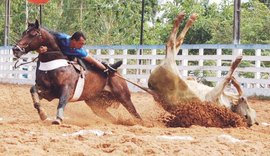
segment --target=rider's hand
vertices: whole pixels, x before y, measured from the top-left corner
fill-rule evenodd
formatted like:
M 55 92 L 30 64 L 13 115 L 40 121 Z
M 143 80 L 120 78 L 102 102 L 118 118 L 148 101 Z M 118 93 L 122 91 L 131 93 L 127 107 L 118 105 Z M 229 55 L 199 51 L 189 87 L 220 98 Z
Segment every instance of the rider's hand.
M 36 50 L 37 52 L 41 54 L 47 52 L 48 49 L 47 46 L 40 46 L 42 47 L 38 47 L 40 48 Z

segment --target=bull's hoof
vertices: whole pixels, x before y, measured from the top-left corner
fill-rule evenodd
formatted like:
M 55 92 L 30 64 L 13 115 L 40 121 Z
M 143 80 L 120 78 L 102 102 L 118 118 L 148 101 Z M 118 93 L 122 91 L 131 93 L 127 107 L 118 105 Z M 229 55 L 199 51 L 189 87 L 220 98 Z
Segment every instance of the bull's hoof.
M 40 109 L 39 115 L 41 120 L 43 121 L 47 119 L 47 115 L 45 111 L 42 109 Z
M 61 125 L 62 121 L 62 120 L 58 118 L 53 121 L 52 122 L 53 125 Z

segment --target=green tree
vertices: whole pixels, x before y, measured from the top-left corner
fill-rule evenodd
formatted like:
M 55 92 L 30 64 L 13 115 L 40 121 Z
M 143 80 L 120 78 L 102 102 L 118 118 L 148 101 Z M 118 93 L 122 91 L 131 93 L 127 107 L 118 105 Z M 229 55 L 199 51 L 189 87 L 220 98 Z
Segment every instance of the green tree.
M 1 35 L 0 41 L 0 45 L 3 45 L 4 43 L 4 34 L 5 20 L 5 0 L 0 0 L 0 14 L 1 12 L 0 17 L 1 17 L 0 20 L 0 37 Z
M 107 44 L 105 45 L 120 44 L 139 44 L 140 37 L 141 15 L 141 0 L 79 0 L 75 1 L 71 0 L 51 0 L 43 6 L 42 19 L 42 25 L 52 30 L 71 34 L 79 29 L 84 32 L 88 38 L 87 44 L 98 45 Z M 158 5 L 158 0 L 149 0 L 145 2 L 144 44 L 164 44 L 167 40 L 169 34 L 171 30 L 173 20 L 180 10 L 185 11 L 187 16 L 180 28 L 182 29 L 189 15 L 194 12 L 198 13 L 198 19 L 191 28 L 186 37 L 184 43 L 214 43 L 212 44 L 223 43 L 228 44 L 232 43 L 233 21 L 233 5 L 232 0 L 225 0 L 219 5 L 214 3 L 210 5 L 208 0 L 175 0 L 167 3 L 161 6 Z M 269 10 L 261 0 L 253 0 L 247 3 L 242 3 L 241 16 L 241 43 L 270 43 L 269 39 L 270 33 L 270 15 Z M 15 43 L 25 28 L 27 24 L 26 20 L 33 21 L 39 18 L 39 5 L 27 4 L 27 1 L 11 0 L 11 7 L 10 44 Z M 0 9 L 1 13 L 0 26 L 0 35 L 4 36 L 5 10 L 5 0 L 0 0 Z M 3 45 L 4 37 L 1 37 L 0 44 Z
M 270 43 L 269 40 L 270 30 L 269 26 L 270 18 L 270 13 L 266 6 L 257 0 L 254 0 L 246 3 L 242 3 L 241 8 L 241 18 L 240 33 L 241 43 L 247 44 L 254 43 L 252 44 Z M 217 16 L 215 22 L 212 22 L 212 26 L 211 30 L 212 38 L 208 43 L 221 43 L 228 44 L 232 43 L 233 25 L 233 4 L 224 4 L 221 8 L 219 12 L 218 10 L 216 14 Z
M 249 43 L 265 44 L 270 43 L 270 37 L 269 39 L 270 33 L 270 11 L 267 7 L 267 6 L 260 2 L 256 0 L 252 1 L 248 2 L 250 3 L 246 3 L 242 6 L 242 10 L 241 31 L 242 31 L 241 36 L 241 42 L 246 44 Z

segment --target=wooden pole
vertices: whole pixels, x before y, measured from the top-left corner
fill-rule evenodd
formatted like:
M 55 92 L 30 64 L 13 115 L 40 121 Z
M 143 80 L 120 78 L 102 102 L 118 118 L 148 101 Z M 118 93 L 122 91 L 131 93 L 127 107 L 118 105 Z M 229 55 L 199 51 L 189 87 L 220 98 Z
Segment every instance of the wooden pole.
M 4 46 L 8 46 L 9 44 L 9 39 L 10 23 L 10 0 L 6 0 L 5 3 L 6 1 L 5 6 L 5 29 L 4 42 Z
M 241 0 L 234 0 L 234 19 L 233 24 L 234 22 L 233 27 L 233 44 L 240 44 L 240 20 L 241 4 Z M 233 53 L 233 55 L 239 55 L 240 53 L 241 52 L 237 49 L 235 49 Z
M 141 22 L 140 37 L 140 45 L 143 45 L 143 31 L 144 25 L 143 27 L 144 21 L 144 12 L 145 8 L 144 10 L 145 6 L 144 8 L 145 3 L 144 0 L 142 0 L 141 7 L 142 8 L 141 11 Z M 142 55 L 143 53 L 143 49 L 139 49 L 139 55 Z M 141 69 L 137 70 L 137 74 L 141 74 L 143 72 L 140 70 Z M 141 65 L 142 64 L 142 60 L 141 59 L 137 60 L 139 61 L 138 64 Z M 139 79 L 138 81 L 140 81 Z
M 40 26 L 42 26 L 42 5 L 39 6 L 40 19 Z

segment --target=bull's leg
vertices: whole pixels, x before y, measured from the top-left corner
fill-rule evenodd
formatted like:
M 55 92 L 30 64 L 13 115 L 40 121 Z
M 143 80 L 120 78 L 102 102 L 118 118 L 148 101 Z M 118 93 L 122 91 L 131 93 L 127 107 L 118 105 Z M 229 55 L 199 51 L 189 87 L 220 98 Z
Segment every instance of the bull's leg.
M 47 118 L 47 116 L 45 110 L 40 106 L 40 102 L 39 95 L 38 95 L 36 86 L 35 85 L 31 87 L 30 91 L 34 105 L 35 109 L 37 110 L 41 120 L 46 120 Z
M 233 75 L 231 81 L 233 85 L 237 90 L 239 94 L 239 96 L 240 98 L 243 94 L 243 90 L 241 88 L 240 83 L 236 80 L 234 76 Z
M 59 101 L 57 109 L 57 113 L 56 118 L 52 123 L 53 124 L 61 124 L 62 120 L 63 122 L 64 114 L 64 109 L 67 103 L 68 103 L 69 97 L 69 91 L 68 86 L 64 86 L 62 89 L 62 93 L 59 99 Z
M 216 102 L 218 98 L 223 92 L 225 87 L 229 84 L 230 80 L 231 79 L 226 78 L 225 79 L 218 83 L 218 85 L 216 86 L 209 92 L 205 95 L 205 100 L 207 101 Z
M 197 14 L 195 13 L 193 13 L 190 17 L 186 24 L 184 28 L 181 32 L 179 36 L 177 37 L 176 42 L 176 49 L 175 54 L 176 52 L 175 56 L 177 54 L 180 48 L 180 47 L 182 44 L 184 40 L 186 34 L 189 29 L 193 24 L 195 21 L 197 17 Z
M 84 102 L 86 102 L 86 103 L 92 110 L 96 115 L 113 123 L 116 123 L 117 119 L 108 112 L 106 107 L 105 107 L 99 102 L 95 100 L 88 100 Z
M 229 84 L 232 79 L 233 76 L 232 75 L 234 72 L 237 66 L 238 66 L 242 59 L 242 56 L 238 56 L 234 62 L 233 62 L 229 71 L 224 80 L 223 80 L 208 93 L 207 92 L 205 99 L 207 100 L 205 101 L 210 101 L 215 102 L 222 93 L 223 92 L 225 87 Z
M 174 25 L 171 33 L 166 45 L 166 58 L 173 58 L 174 60 L 174 56 L 177 54 L 174 53 L 174 49 L 175 47 L 177 34 L 179 27 L 181 23 L 184 18 L 185 14 L 184 12 L 180 12 L 177 17 L 176 17 L 174 21 Z

